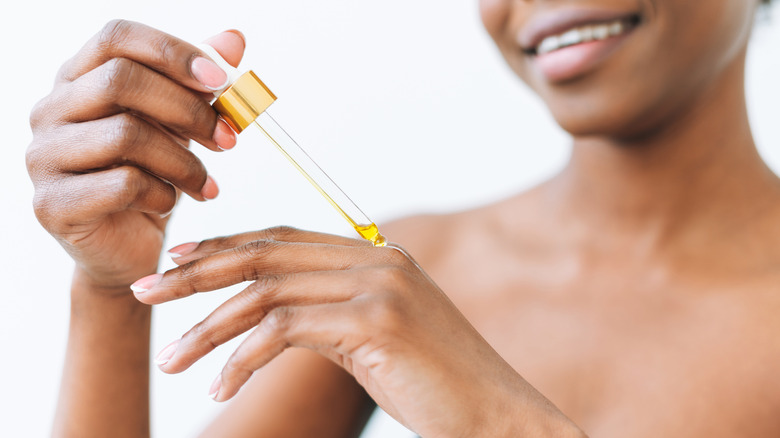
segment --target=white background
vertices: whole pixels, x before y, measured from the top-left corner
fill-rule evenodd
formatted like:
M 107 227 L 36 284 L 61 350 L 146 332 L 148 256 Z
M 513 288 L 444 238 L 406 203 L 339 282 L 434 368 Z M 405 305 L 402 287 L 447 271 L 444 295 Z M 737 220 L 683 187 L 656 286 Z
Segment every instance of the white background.
M 58 67 L 111 18 L 125 18 L 143 22 L 195 43 L 228 27 L 243 30 L 249 43 L 243 66 L 253 68 L 280 98 L 271 112 L 377 223 L 413 213 L 447 211 L 489 202 L 533 185 L 562 166 L 568 155 L 567 138 L 553 123 L 543 106 L 507 70 L 480 25 L 476 0 L 400 0 L 392 2 L 321 0 L 231 2 L 83 1 L 17 2 L 4 9 L 1 33 L 4 52 L 1 63 L 3 156 L 0 160 L 0 184 L 3 204 L 0 226 L 0 384 L 0 431 L 9 438 L 46 436 L 52 418 L 66 338 L 70 260 L 36 222 L 30 206 L 33 191 L 24 167 L 24 152 L 32 137 L 26 120 L 33 104 L 49 92 Z M 217 200 L 202 205 L 185 198 L 171 220 L 168 245 L 282 224 L 349 235 L 353 233 L 323 199 L 257 133 L 246 131 L 235 150 L 219 154 L 198 150 L 223 192 Z M 208 386 L 235 344 L 228 344 L 180 375 L 170 376 L 153 371 L 153 433 L 155 437 L 191 437 L 221 408 L 206 397 Z M 780 28 L 770 22 L 759 24 L 749 59 L 749 107 L 760 149 L 775 170 L 780 168 L 780 129 L 778 103 L 780 96 Z M 161 306 L 155 311 L 152 347 L 154 353 L 198 321 L 236 289 Z M 365 437 L 405 436 L 387 417 L 375 419 Z

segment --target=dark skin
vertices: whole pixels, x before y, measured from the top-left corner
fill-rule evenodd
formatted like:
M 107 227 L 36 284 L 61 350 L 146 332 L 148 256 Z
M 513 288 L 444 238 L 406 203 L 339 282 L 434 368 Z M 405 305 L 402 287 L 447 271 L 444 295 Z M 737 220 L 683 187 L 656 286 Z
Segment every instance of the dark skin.
M 312 436 L 346 436 L 360 426 L 368 394 L 389 413 L 423 436 L 582 436 L 582 430 L 593 436 L 775 436 L 780 434 L 780 390 L 773 367 L 780 359 L 778 312 L 780 184 L 757 155 L 747 119 L 744 96 L 744 57 L 757 2 L 719 0 L 704 8 L 692 1 L 619 2 L 614 0 L 536 2 L 482 0 L 481 11 L 485 25 L 514 70 L 544 98 L 559 123 L 573 134 L 575 145 L 570 163 L 558 176 L 528 192 L 499 203 L 460 214 L 412 218 L 382 227 L 392 240 L 404 243 L 406 250 L 372 248 L 364 242 L 289 229 L 278 229 L 202 242 L 174 260 L 182 267 L 137 283 L 135 298 L 152 305 L 246 280 L 259 280 L 233 300 L 229 301 L 163 353 L 162 371 L 181 372 L 216 345 L 242 332 L 258 327 L 234 354 L 211 389 L 219 401 L 233 397 L 254 371 L 253 377 L 206 436 Z M 77 259 L 71 336 L 56 435 L 106 435 L 144 436 L 148 431 L 145 364 L 148 347 L 148 308 L 132 301 L 128 283 L 154 271 L 134 256 L 143 245 L 81 238 L 110 228 L 113 239 L 129 228 L 111 220 L 116 208 L 111 202 L 95 203 L 91 217 L 66 221 L 48 211 L 74 211 L 51 196 L 47 180 L 74 178 L 64 171 L 44 177 L 35 170 L 65 168 L 68 161 L 33 152 L 67 143 L 65 134 L 38 130 L 29 161 L 39 200 L 38 217 Z M 641 23 L 605 63 L 565 81 L 552 81 L 540 74 L 514 36 L 537 14 L 571 6 L 622 9 L 641 15 Z M 150 202 L 152 192 L 139 191 L 123 212 L 161 236 L 167 204 Z M 194 50 L 183 45 L 181 76 L 166 70 L 171 81 L 204 93 L 186 69 Z M 230 62 L 237 62 L 242 48 L 224 34 L 212 43 Z M 148 116 L 174 138 L 189 138 L 198 130 Z M 54 92 L 32 118 L 63 118 Z M 203 196 L 202 182 L 170 181 L 186 193 Z M 131 394 L 115 409 L 105 388 Z M 324 406 L 332 408 L 327 417 L 299 416 Z M 132 351 L 133 362 L 112 353 Z M 139 37 L 139 48 L 154 43 Z M 105 195 L 114 201 L 120 191 Z

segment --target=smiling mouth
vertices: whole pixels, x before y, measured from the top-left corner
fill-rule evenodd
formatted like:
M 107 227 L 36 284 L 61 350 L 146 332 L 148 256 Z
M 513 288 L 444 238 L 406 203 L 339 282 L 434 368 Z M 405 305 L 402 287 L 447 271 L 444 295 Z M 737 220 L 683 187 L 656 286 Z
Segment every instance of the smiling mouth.
M 558 34 L 548 36 L 542 39 L 537 46 L 523 50 L 524 53 L 531 56 L 541 56 L 568 47 L 593 41 L 601 41 L 616 37 L 625 34 L 640 24 L 640 18 L 637 14 L 630 17 L 605 22 L 583 25 L 568 29 Z

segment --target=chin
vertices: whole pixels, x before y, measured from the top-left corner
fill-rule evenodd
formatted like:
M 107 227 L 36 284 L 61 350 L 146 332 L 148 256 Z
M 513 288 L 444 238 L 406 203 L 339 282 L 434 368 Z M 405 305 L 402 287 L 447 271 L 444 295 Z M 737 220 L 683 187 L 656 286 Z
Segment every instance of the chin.
M 619 141 L 643 136 L 659 128 L 656 120 L 661 119 L 657 106 L 647 94 L 647 89 L 642 93 L 635 93 L 630 84 L 623 86 L 606 86 L 607 90 L 599 91 L 599 87 L 593 87 L 581 92 L 562 92 L 540 93 L 557 123 L 567 132 L 574 137 L 598 137 L 609 138 Z

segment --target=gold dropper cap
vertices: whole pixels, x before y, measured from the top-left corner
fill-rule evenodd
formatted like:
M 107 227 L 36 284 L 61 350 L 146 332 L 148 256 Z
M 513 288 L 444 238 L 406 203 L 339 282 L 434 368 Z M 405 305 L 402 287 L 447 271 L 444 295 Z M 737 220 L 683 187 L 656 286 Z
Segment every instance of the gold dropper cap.
M 247 127 L 277 99 L 273 93 L 253 71 L 249 70 L 241 76 L 214 101 L 213 106 L 235 132 L 240 133 Z

